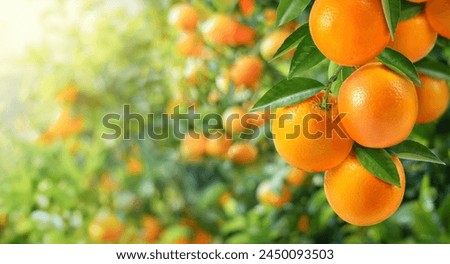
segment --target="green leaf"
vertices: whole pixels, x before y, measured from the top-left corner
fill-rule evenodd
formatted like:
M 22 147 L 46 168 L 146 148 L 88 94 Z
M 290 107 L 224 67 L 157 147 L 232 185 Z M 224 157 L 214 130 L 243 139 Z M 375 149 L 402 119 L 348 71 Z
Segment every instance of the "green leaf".
M 407 1 L 403 1 L 401 4 L 401 10 L 400 21 L 408 20 L 409 19 L 416 16 L 417 15 L 423 11 L 425 7 L 425 4 L 423 3 L 420 4 L 414 3 Z
M 309 24 L 307 23 L 301 26 L 292 33 L 283 43 L 274 55 L 272 59 L 273 60 L 274 60 L 285 54 L 297 46 L 300 42 L 309 32 Z
M 260 110 L 270 106 L 272 108 L 276 108 L 288 106 L 305 100 L 313 96 L 323 89 L 324 89 L 325 85 L 317 81 L 312 79 L 302 78 L 294 78 L 289 80 L 284 80 L 280 82 L 267 91 L 253 107 L 252 111 Z
M 396 167 L 391 157 L 387 151 L 383 149 L 378 149 L 366 148 L 359 145 L 355 144 L 353 148 L 355 154 L 358 160 L 361 164 L 365 168 L 376 177 L 381 180 L 387 183 L 400 187 L 400 178 Z
M 353 71 L 354 70 L 350 67 L 343 67 L 341 71 L 339 73 L 336 80 L 331 85 L 331 90 L 332 94 L 337 95 L 338 95 L 341 86 L 344 81 Z M 334 73 L 338 70 L 339 65 L 331 61 L 330 62 L 328 70 L 328 78 L 331 78 Z
M 281 0 L 278 6 L 277 11 L 277 20 L 276 22 L 277 26 L 281 26 L 291 21 L 299 16 L 305 9 L 310 2 L 312 0 Z
M 395 146 L 388 148 L 387 150 L 401 159 L 413 160 L 417 161 L 421 161 L 445 165 L 445 163 L 438 158 L 434 153 L 425 146 L 417 142 L 410 140 L 406 140 L 401 143 Z
M 385 17 L 391 36 L 392 39 L 394 39 L 394 36 L 397 25 L 398 24 L 401 12 L 401 1 L 399 0 L 382 0 L 382 5 Z
M 309 34 L 303 38 L 303 39 L 299 44 L 291 62 L 290 68 L 288 76 L 288 79 L 291 79 L 295 77 L 300 77 L 303 72 L 313 67 L 325 59 L 325 57 L 319 50 L 316 46 L 310 34 Z
M 450 66 L 444 64 L 436 61 L 434 61 L 428 58 L 424 58 L 415 64 L 417 71 L 429 76 L 439 79 L 450 81 Z
M 410 60 L 400 53 L 387 47 L 384 51 L 377 56 L 377 59 L 381 61 L 385 65 L 396 72 L 412 80 L 414 84 L 420 87 L 422 86 L 418 75 L 416 69 L 414 65 Z

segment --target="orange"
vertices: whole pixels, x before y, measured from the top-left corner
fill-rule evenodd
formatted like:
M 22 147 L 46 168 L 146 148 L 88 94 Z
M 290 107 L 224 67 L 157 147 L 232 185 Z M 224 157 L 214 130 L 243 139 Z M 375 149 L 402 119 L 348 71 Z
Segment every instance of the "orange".
M 205 40 L 213 44 L 218 45 L 227 45 L 231 46 L 246 45 L 250 45 L 254 44 L 254 40 L 257 32 L 253 29 L 236 21 L 235 19 L 224 14 L 215 14 L 205 22 L 202 26 L 202 32 Z
M 408 0 L 409 2 L 420 3 L 426 2 L 428 0 Z
M 282 193 L 276 193 L 273 189 L 272 184 L 268 181 L 264 181 L 258 186 L 257 191 L 257 197 L 260 202 L 264 204 L 276 207 L 280 207 L 290 202 L 292 198 L 292 194 L 290 190 L 287 186 L 283 186 L 281 192 Z
M 227 133 L 231 135 L 234 134 L 238 134 L 246 130 L 246 129 L 243 118 L 247 113 L 242 107 L 238 106 L 234 106 L 227 108 L 224 112 L 222 116 L 222 124 L 224 129 Z
M 307 233 L 310 229 L 310 224 L 309 217 L 306 215 L 301 215 L 299 218 L 297 225 L 298 230 L 303 233 Z
M 72 135 L 76 135 L 82 131 L 84 127 L 84 119 L 81 117 L 73 117 L 71 109 L 65 106 L 61 111 L 59 116 L 57 120 L 41 137 L 41 141 L 48 143 L 50 143 L 57 138 L 61 138 L 64 139 Z
M 398 25 L 395 33 L 394 40 L 389 43 L 389 47 L 401 53 L 414 63 L 425 57 L 432 49 L 437 39 L 437 34 L 431 27 L 427 21 L 424 12 L 414 17 L 404 21 L 401 21 Z
M 276 21 L 276 16 L 277 18 L 276 11 L 277 10 L 270 8 L 268 8 L 264 10 L 264 14 L 265 22 L 267 26 L 273 26 Z
M 193 61 L 188 61 L 184 71 L 184 77 L 189 84 L 194 85 L 198 85 L 204 83 L 207 79 L 206 73 L 206 69 L 204 65 L 200 63 Z
M 254 56 L 246 56 L 238 59 L 231 68 L 230 75 L 231 79 L 237 87 L 247 87 L 255 89 L 257 87 L 262 76 L 264 66 L 260 59 Z
M 212 242 L 213 238 L 211 234 L 204 230 L 199 228 L 195 231 L 192 243 L 195 244 L 209 244 Z
M 353 142 L 351 138 L 346 134 L 341 123 L 336 100 L 334 96 L 330 94 L 328 100 L 329 105 L 332 107 L 328 110 L 323 109 L 320 105 L 325 92 L 321 92 L 316 95 L 300 103 L 290 106 L 277 109 L 275 119 L 272 123 L 272 127 L 273 139 L 276 149 L 280 156 L 292 166 L 305 171 L 312 172 L 323 171 L 336 166 L 344 160 L 351 150 Z
M 361 145 L 372 148 L 385 148 L 398 144 L 407 138 L 411 132 L 415 123 L 417 117 L 418 107 L 417 95 L 412 82 L 404 77 L 396 73 L 380 63 L 371 63 L 360 68 L 351 74 L 344 82 L 341 87 L 338 98 L 339 104 L 339 112 L 346 115 L 342 120 L 343 125 L 350 137 Z
M 112 192 L 118 188 L 118 184 L 117 183 L 111 176 L 109 172 L 104 172 L 100 179 L 99 188 L 101 191 L 109 193 Z
M 255 0 L 239 0 L 238 5 L 240 9 L 240 10 L 244 16 L 248 17 L 252 15 L 254 11 L 255 7 Z
M 169 24 L 174 26 L 181 30 L 188 31 L 192 31 L 196 29 L 199 20 L 199 16 L 195 8 L 188 4 L 184 3 L 180 3 L 173 6 L 169 11 L 168 18 Z
M 220 135 L 220 133 L 215 133 L 217 134 L 212 134 L 208 139 L 207 137 L 206 146 L 206 153 L 211 156 L 216 157 L 223 157 L 228 151 L 228 150 L 232 144 L 232 139 L 230 138 L 226 135 Z
M 260 45 L 260 52 L 263 58 L 267 60 L 271 59 L 276 52 L 281 46 L 286 39 L 290 34 L 290 32 L 286 30 L 278 30 L 274 32 L 273 32 L 265 37 L 262 41 Z M 291 52 L 287 55 L 292 56 L 293 52 Z
M 142 173 L 143 169 L 142 163 L 136 158 L 132 157 L 128 159 L 127 165 L 128 173 L 131 175 L 138 175 Z
M 429 0 L 426 5 L 425 11 L 428 21 L 433 29 L 440 35 L 450 40 L 450 0 Z
M 79 92 L 77 87 L 75 84 L 71 84 L 69 85 L 58 92 L 56 96 L 56 101 L 63 104 L 71 104 L 75 103 L 78 98 L 79 94 Z
M 176 44 L 176 49 L 179 54 L 183 56 L 190 57 L 199 57 L 202 55 L 204 48 L 203 42 L 201 38 L 197 35 L 195 33 L 189 32 L 190 33 L 183 34 L 178 40 Z
M 289 174 L 287 175 L 286 180 L 289 185 L 296 187 L 300 186 L 303 182 L 307 174 L 305 171 L 300 170 L 296 168 L 292 168 Z
M 243 164 L 248 164 L 252 163 L 257 159 L 258 155 L 258 151 L 256 147 L 248 143 L 235 143 L 229 148 L 228 152 L 228 155 L 229 159 L 235 163 L 245 165 Z
M 197 133 L 194 131 L 189 131 L 181 142 L 180 148 L 181 156 L 187 160 L 196 161 L 200 160 L 204 155 L 206 151 L 206 138 L 203 134 L 199 133 Z
M 91 239 L 97 242 L 109 242 L 114 243 L 118 242 L 124 232 L 125 228 L 124 224 L 115 216 L 110 214 L 101 214 L 96 217 L 90 224 L 88 228 L 88 232 Z
M 311 35 L 319 50 L 329 59 L 341 65 L 350 66 L 357 66 L 362 65 L 368 62 L 378 55 L 388 44 L 390 37 L 389 30 L 384 15 L 381 2 L 380 0 L 319 0 L 314 2 L 309 18 Z
M 423 88 L 417 87 L 416 88 L 418 99 L 418 114 L 417 118 L 416 123 L 428 123 L 434 121 L 444 114 L 449 102 L 449 87 L 446 82 L 447 81 L 436 79 L 419 73 L 419 76 L 423 86 Z
M 352 152 L 346 160 L 337 167 L 330 170 L 325 173 L 324 182 L 324 188 L 327 199 L 330 205 L 337 215 L 345 221 L 351 224 L 361 226 L 368 226 L 377 224 L 383 221 L 392 215 L 397 210 L 401 203 L 405 190 L 405 176 L 402 164 L 397 157 L 392 157 L 400 177 L 400 188 L 385 182 L 377 178 L 363 167 Z
M 158 219 L 157 219 L 153 216 L 149 215 L 145 215 L 142 219 L 141 223 L 144 230 L 145 238 L 148 243 L 155 243 L 161 233 L 162 229 L 161 225 Z
M 220 196 L 219 200 L 219 204 L 223 207 L 229 202 L 232 197 L 232 194 L 228 191 L 224 193 Z

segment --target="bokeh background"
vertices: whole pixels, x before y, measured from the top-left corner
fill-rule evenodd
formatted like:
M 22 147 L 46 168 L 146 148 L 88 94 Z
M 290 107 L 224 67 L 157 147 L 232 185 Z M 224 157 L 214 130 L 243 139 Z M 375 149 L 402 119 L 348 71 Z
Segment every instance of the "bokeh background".
M 275 152 L 271 139 L 261 135 L 251 139 L 234 138 L 234 143 L 250 144 L 258 149 L 257 159 L 245 165 L 229 159 L 204 155 L 194 158 L 184 151 L 181 142 L 171 132 L 165 140 L 138 140 L 139 127 L 135 123 L 129 130 L 132 139 L 105 140 L 100 136 L 108 131 L 102 124 L 102 117 L 109 113 L 123 114 L 123 104 L 130 105 L 132 112 L 142 114 L 155 113 L 154 119 L 145 122 L 158 132 L 166 128 L 170 133 L 173 124 L 164 125 L 159 115 L 171 112 L 177 104 L 183 112 L 192 104 L 200 114 L 224 112 L 227 108 L 237 106 L 247 109 L 269 88 L 287 74 L 290 60 L 284 58 L 271 62 L 264 60 L 264 74 L 256 89 L 235 89 L 227 80 L 227 72 L 235 60 L 247 55 L 260 56 L 260 45 L 263 38 L 276 30 L 273 15 L 278 4 L 277 0 L 260 0 L 249 15 L 232 0 L 191 1 L 203 19 L 215 13 L 225 13 L 257 30 L 256 43 L 243 47 L 217 47 L 205 45 L 207 56 L 184 57 L 176 41 L 184 34 L 167 23 L 167 12 L 176 1 L 166 0 L 17 0 L 0 2 L 0 243 L 330 243 L 450 243 L 450 169 L 446 166 L 416 162 L 404 162 L 407 178 L 406 194 L 401 207 L 395 215 L 383 223 L 370 227 L 358 227 L 346 224 L 336 216 L 327 203 L 323 190 L 323 174 L 306 174 L 297 179 L 289 179 L 291 169 Z M 448 111 L 437 123 L 416 126 L 411 138 L 429 146 L 445 163 L 450 164 L 450 115 Z M 258 187 L 264 182 L 277 196 L 280 191 L 280 183 L 286 185 L 293 196 L 284 205 L 267 203 L 258 198 Z M 450 47 L 436 46 L 431 56 L 449 65 Z M 326 80 L 328 64 L 319 64 L 306 74 L 320 80 Z M 181 131 L 202 130 L 202 124 L 197 122 L 181 125 Z M 270 131 L 269 124 L 259 126 L 259 131 Z M 307 15 L 298 17 L 297 24 L 305 23 Z

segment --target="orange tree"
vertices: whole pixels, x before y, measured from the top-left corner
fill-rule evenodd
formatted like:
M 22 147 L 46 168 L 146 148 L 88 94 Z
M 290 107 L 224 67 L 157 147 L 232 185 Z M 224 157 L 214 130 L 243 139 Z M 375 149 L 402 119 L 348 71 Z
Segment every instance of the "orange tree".
M 60 41 L 31 49 L 27 57 L 34 71 L 22 83 L 26 109 L 17 114 L 13 132 L 1 128 L 0 141 L 6 152 L 0 162 L 4 171 L 0 184 L 0 241 L 7 243 L 297 243 L 425 242 L 448 243 L 450 238 L 450 203 L 448 169 L 449 128 L 448 93 L 450 50 L 446 20 L 436 10 L 446 10 L 446 1 L 430 0 L 425 3 L 412 3 L 405 1 L 334 1 L 327 0 L 235 1 L 231 0 L 181 1 L 141 1 L 137 13 L 106 9 L 102 2 L 84 6 L 79 15 L 98 14 L 95 23 L 86 19 L 93 30 L 46 23 Z M 330 10 L 334 10 L 326 21 L 323 16 Z

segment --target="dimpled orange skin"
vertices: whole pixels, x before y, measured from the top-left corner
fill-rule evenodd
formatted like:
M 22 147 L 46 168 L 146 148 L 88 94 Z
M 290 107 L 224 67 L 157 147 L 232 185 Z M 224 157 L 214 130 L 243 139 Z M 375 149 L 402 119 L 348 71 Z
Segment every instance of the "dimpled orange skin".
M 326 172 L 324 179 L 324 188 L 327 199 L 330 205 L 337 215 L 345 221 L 351 224 L 359 226 L 368 226 L 377 224 L 388 218 L 396 212 L 402 201 L 405 190 L 405 176 L 402 164 L 397 157 L 392 157 L 400 177 L 400 188 L 385 182 L 377 178 L 363 167 L 359 162 L 353 153 L 347 157 L 347 159 L 338 166 Z
M 437 34 L 429 24 L 425 17 L 424 12 L 414 17 L 399 23 L 395 33 L 394 40 L 390 42 L 388 46 L 404 55 L 413 62 L 416 62 L 425 57 L 432 49 L 437 39 Z
M 437 31 L 439 35 L 440 35 L 450 40 L 450 0 L 431 0 L 427 2 L 425 10 L 427 19 L 433 29 Z
M 239 58 L 234 64 L 231 68 L 230 73 L 231 80 L 234 82 L 237 87 L 242 87 L 242 86 L 251 88 L 255 89 L 257 87 L 262 76 L 264 66 L 260 59 L 254 56 L 244 56 L 246 57 Z
M 228 153 L 228 158 L 235 163 L 243 165 L 248 164 L 255 162 L 258 156 L 258 151 L 256 147 L 250 144 L 246 143 L 235 143 L 229 148 Z
M 413 83 L 409 80 L 396 73 L 379 63 L 372 63 L 364 66 L 355 71 L 346 79 L 342 85 L 338 97 L 339 107 L 339 112 L 346 115 L 342 121 L 344 127 L 350 137 L 361 145 L 371 148 L 385 148 L 398 144 L 407 138 L 411 132 L 416 121 L 418 109 L 418 101 L 416 92 Z
M 332 122 L 338 118 L 338 109 L 335 97 L 330 94 L 327 102 L 333 106 L 329 111 L 322 109 L 319 105 L 323 97 L 324 93 L 322 92 L 298 104 L 289 107 L 279 108 L 276 112 L 276 117 L 272 124 L 273 139 L 276 149 L 280 156 L 292 166 L 305 171 L 312 172 L 323 171 L 335 167 L 344 160 L 351 150 L 353 141 L 345 132 L 341 121 L 337 121 L 337 125 L 344 134 L 339 134 L 336 129 L 333 129 Z M 308 126 L 307 131 L 303 124 L 307 121 Z
M 448 106 L 449 100 L 449 88 L 446 82 L 443 80 L 436 79 L 422 74 L 419 74 L 420 79 L 423 86 L 422 88 L 416 86 L 416 90 L 418 97 L 418 114 L 417 118 L 416 123 L 428 123 L 434 121 L 443 115 Z
M 194 31 L 200 18 L 195 8 L 188 4 L 184 3 L 180 3 L 173 6 L 170 10 L 168 16 L 169 25 L 170 24 L 176 27 L 181 30 L 188 31 Z
M 341 65 L 348 66 L 358 66 L 367 63 L 379 54 L 386 47 L 389 42 L 390 36 L 388 27 L 385 19 L 380 0 L 318 0 L 314 2 L 309 19 L 311 35 L 319 50 L 329 59 Z

